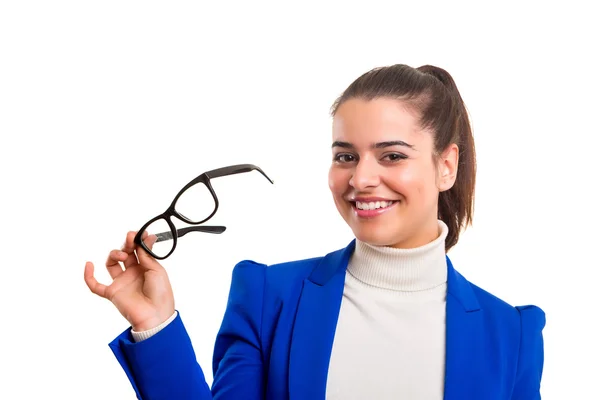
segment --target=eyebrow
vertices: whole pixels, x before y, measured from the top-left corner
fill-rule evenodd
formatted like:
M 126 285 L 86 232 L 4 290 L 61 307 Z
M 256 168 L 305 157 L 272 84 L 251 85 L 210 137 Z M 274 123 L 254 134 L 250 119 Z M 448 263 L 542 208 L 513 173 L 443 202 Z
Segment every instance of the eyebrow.
M 403 141 L 399 140 L 389 141 L 379 142 L 372 145 L 371 144 L 371 148 L 375 149 L 379 149 L 394 146 L 402 146 L 407 147 L 414 150 L 414 146 Z M 331 148 L 338 147 L 353 149 L 354 145 L 348 142 L 340 141 L 334 141 Z

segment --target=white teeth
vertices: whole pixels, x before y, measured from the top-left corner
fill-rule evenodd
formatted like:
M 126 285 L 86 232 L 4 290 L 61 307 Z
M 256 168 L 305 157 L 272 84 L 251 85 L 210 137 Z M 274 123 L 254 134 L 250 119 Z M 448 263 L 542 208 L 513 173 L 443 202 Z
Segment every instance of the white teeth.
M 372 210 L 382 208 L 386 208 L 392 205 L 393 201 L 389 201 L 365 202 L 358 202 L 357 200 L 356 205 L 357 209 L 366 210 Z

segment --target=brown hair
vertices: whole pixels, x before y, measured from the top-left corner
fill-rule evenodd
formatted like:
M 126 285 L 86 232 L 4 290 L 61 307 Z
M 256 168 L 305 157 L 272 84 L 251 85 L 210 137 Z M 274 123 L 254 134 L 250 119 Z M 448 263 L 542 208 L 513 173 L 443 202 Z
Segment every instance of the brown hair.
M 467 111 L 461 96 L 451 75 L 445 70 L 435 66 L 427 65 L 416 68 L 401 64 L 372 69 L 362 75 L 351 84 L 334 103 L 331 108 L 331 115 L 335 116 L 339 106 L 349 99 L 356 98 L 367 100 L 384 97 L 401 100 L 419 113 L 421 128 L 430 130 L 434 136 L 434 157 L 438 156 L 451 144 L 456 144 L 459 149 L 459 164 L 456 180 L 452 188 L 440 193 L 438 201 L 438 217 L 448 226 L 449 230 L 445 245 L 447 251 L 457 243 L 461 229 L 472 223 L 474 207 L 474 195 L 476 171 L 476 159 L 474 141 Z

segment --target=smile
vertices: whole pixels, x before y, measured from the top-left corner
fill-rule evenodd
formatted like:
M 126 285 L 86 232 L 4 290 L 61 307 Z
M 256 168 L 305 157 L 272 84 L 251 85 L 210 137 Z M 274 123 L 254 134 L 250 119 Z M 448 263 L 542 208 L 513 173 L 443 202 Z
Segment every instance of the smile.
M 382 208 L 386 208 L 392 205 L 394 201 L 387 201 L 365 202 L 361 202 L 357 201 L 356 203 L 355 201 L 355 207 L 362 210 L 372 210 Z

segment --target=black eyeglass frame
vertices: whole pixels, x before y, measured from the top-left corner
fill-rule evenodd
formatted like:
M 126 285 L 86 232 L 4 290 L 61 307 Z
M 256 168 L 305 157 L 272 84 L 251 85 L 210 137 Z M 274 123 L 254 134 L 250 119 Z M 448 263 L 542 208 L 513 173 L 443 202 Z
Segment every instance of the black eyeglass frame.
M 238 164 L 207 171 L 196 177 L 182 188 L 175 197 L 166 211 L 153 218 L 143 225 L 134 238 L 134 243 L 141 247 L 156 259 L 163 260 L 170 256 L 174 251 L 177 245 L 177 238 L 194 231 L 208 233 L 219 234 L 225 231 L 226 227 L 222 226 L 198 226 L 211 219 L 216 213 L 219 207 L 219 200 L 211 184 L 210 180 L 214 178 L 248 172 L 255 170 L 262 174 L 272 184 L 274 183 L 261 168 L 252 164 Z M 186 190 L 199 183 L 203 183 L 207 187 L 213 198 L 215 205 L 214 209 L 209 216 L 199 221 L 193 221 L 175 210 L 176 203 Z M 155 235 L 163 235 L 163 238 L 156 241 L 172 239 L 174 241 L 173 246 L 169 253 L 164 256 L 158 256 L 148 248 L 142 239 L 143 234 L 150 225 L 160 219 L 164 219 L 170 227 L 171 232 L 163 232 Z M 195 226 L 179 229 L 176 228 L 170 217 L 175 217 L 188 224 Z

